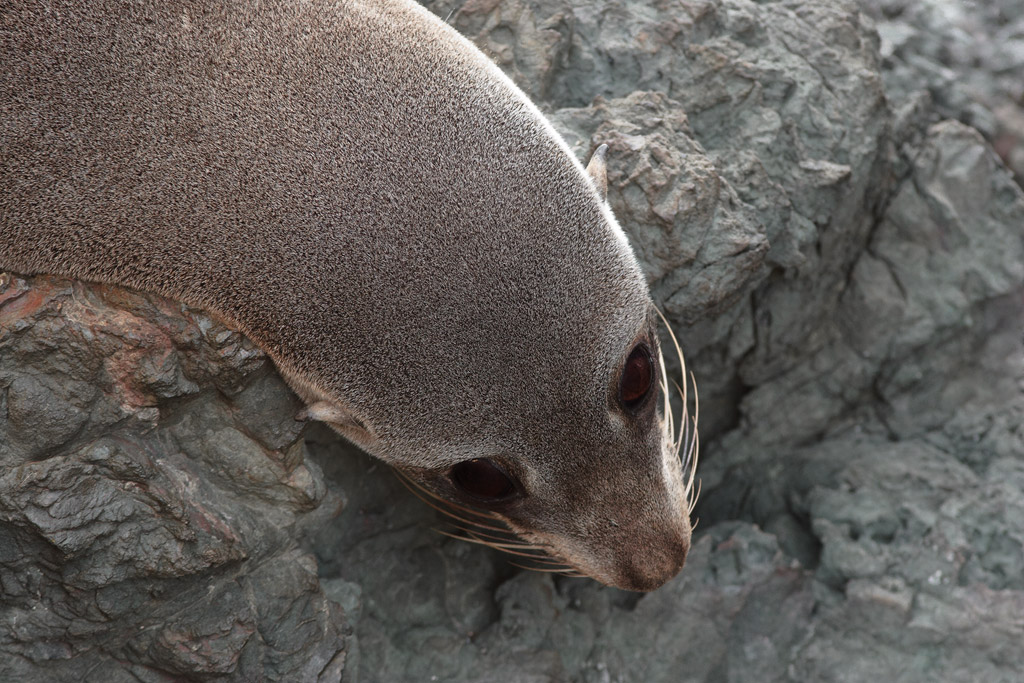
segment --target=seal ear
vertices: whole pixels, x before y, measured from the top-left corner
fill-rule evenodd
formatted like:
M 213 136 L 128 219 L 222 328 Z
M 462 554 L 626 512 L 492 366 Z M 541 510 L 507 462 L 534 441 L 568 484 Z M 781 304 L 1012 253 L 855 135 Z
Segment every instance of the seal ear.
M 300 421 L 315 420 L 323 422 L 350 441 L 365 450 L 372 451 L 377 439 L 372 429 L 357 416 L 340 404 L 325 400 L 312 402 L 296 414 L 295 419 Z
M 602 202 L 607 200 L 607 179 L 606 164 L 607 144 L 601 144 L 593 154 L 586 168 L 587 173 L 589 174 L 597 189 Z
M 348 411 L 336 404 L 326 401 L 318 401 L 307 406 L 296 415 L 296 419 L 301 421 L 314 420 L 322 421 L 331 425 L 351 429 L 358 429 L 364 431 L 368 431 L 363 423 Z

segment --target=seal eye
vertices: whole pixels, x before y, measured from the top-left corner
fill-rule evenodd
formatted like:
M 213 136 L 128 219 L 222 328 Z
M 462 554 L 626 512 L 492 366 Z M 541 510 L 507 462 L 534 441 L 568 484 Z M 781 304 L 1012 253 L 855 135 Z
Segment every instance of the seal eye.
M 480 502 L 491 503 L 501 502 L 516 493 L 516 487 L 511 478 L 499 466 L 489 459 L 478 458 L 457 463 L 451 468 L 450 477 L 453 483 L 464 493 Z
M 624 408 L 631 411 L 638 409 L 649 394 L 654 383 L 654 363 L 649 349 L 645 343 L 639 343 L 633 348 L 624 365 L 620 381 L 619 392 L 619 399 Z

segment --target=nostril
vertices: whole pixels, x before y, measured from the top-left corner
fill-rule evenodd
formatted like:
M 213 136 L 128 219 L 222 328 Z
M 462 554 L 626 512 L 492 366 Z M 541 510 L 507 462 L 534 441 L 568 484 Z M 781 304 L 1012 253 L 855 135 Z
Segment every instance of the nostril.
M 676 556 L 676 566 L 675 571 L 678 572 L 684 565 L 689 551 L 690 545 L 688 540 L 680 542 Z
M 650 545 L 648 551 L 633 555 L 622 570 L 619 587 L 629 590 L 645 592 L 655 590 L 677 575 L 683 567 L 690 547 L 689 537 L 675 536 Z
M 689 549 L 689 539 L 677 538 L 666 549 L 666 561 L 665 565 L 666 573 L 673 575 L 679 572 L 684 565 Z

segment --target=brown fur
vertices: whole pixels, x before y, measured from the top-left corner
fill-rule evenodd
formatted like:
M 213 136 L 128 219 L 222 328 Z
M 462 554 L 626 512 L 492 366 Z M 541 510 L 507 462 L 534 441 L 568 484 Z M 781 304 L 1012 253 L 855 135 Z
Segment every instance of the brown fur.
M 457 461 L 492 457 L 520 479 L 527 495 L 499 515 L 516 531 L 603 582 L 637 590 L 654 589 L 680 569 L 689 544 L 690 530 L 679 463 L 670 450 L 656 409 L 631 418 L 616 406 L 617 375 L 636 338 L 655 340 L 651 303 L 638 264 L 593 183 L 533 105 L 474 47 L 416 4 L 403 0 L 225 2 L 149 0 L 121 3 L 13 0 L 0 9 L 0 268 L 23 273 L 54 273 L 153 291 L 210 309 L 238 327 L 268 352 L 301 396 L 348 438 L 448 498 L 443 475 Z

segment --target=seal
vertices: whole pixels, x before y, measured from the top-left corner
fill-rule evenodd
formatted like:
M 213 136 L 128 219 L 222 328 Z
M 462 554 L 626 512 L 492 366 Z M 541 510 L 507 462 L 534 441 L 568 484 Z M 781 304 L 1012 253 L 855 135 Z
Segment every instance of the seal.
M 675 430 L 652 302 L 638 262 L 606 202 L 603 149 L 585 169 L 537 109 L 485 55 L 444 23 L 410 0 L 223 2 L 137 0 L 126 5 L 75 0 L 12 0 L 1 10 L 0 231 L 0 268 L 25 274 L 50 273 L 151 291 L 205 308 L 247 335 L 266 351 L 315 417 L 396 469 L 473 526 L 471 539 L 539 559 L 551 571 L 582 574 L 624 589 L 651 591 L 679 572 L 689 547 L 693 471 L 677 455 L 688 429 Z

